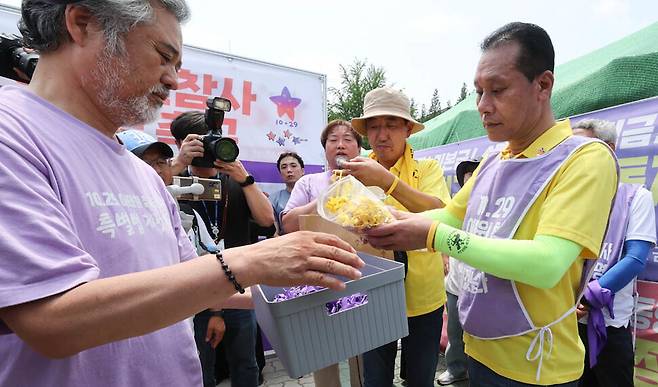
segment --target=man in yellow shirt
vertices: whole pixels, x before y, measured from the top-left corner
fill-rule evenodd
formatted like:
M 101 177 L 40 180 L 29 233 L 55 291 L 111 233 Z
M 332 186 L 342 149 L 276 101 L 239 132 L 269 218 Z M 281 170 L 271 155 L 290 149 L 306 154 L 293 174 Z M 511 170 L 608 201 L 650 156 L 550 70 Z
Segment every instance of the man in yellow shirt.
M 469 377 L 473 386 L 501 386 L 526 384 L 575 386 L 583 370 L 584 348 L 578 336 L 575 308 L 586 277 L 582 272 L 584 259 L 595 259 L 599 252 L 617 185 L 616 161 L 610 149 L 602 143 L 572 136 L 569 121 L 556 122 L 550 104 L 553 83 L 554 51 L 548 34 L 538 26 L 524 23 L 511 23 L 492 33 L 482 44 L 482 53 L 475 76 L 478 109 L 489 138 L 494 141 L 509 141 L 505 151 L 485 157 L 472 178 L 444 209 L 417 215 L 396 213 L 397 221 L 368 231 L 369 242 L 375 246 L 390 249 L 416 249 L 425 247 L 442 251 L 464 262 L 467 269 L 459 299 L 459 315 L 464 328 L 466 352 L 469 356 Z
M 373 152 L 369 158 L 358 157 L 341 164 L 342 168 L 368 186 L 379 186 L 388 196 L 384 202 L 403 211 L 418 212 L 443 207 L 451 198 L 440 166 L 436 160 L 417 160 L 413 158 L 413 151 L 406 140 L 410 134 L 421 130 L 425 127 L 410 116 L 410 100 L 400 91 L 390 88 L 378 88 L 368 93 L 364 99 L 364 116 L 352 120 L 353 128 L 363 136 L 367 136 Z M 395 254 L 396 260 L 405 262 L 406 276 L 405 283 L 409 336 L 402 339 L 402 349 L 404 356 L 408 387 L 426 387 L 433 386 L 440 348 L 440 339 L 443 309 L 446 300 L 442 259 L 438 253 L 397 250 Z M 397 342 L 393 342 L 363 354 L 365 387 L 392 386 L 397 348 Z

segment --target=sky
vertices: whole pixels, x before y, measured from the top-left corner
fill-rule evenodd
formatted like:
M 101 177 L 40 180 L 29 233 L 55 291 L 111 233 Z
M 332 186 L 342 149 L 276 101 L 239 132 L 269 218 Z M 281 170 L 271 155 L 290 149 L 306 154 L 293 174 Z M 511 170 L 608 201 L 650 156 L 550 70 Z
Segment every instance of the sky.
M 658 0 L 579 0 L 527 1 L 513 0 L 479 1 L 409 0 L 405 1 L 369 0 L 304 1 L 298 0 L 254 1 L 188 0 L 193 16 L 183 28 L 183 40 L 186 44 L 324 74 L 330 87 L 340 87 L 340 65 L 349 65 L 357 58 L 385 69 L 389 84 L 402 90 L 420 106 L 429 104 L 434 88 L 438 89 L 443 106 L 448 99 L 455 102 L 464 81 L 470 89 L 479 54 L 479 44 L 488 33 L 511 21 L 533 22 L 545 28 L 553 40 L 557 65 L 586 54 L 658 21 Z M 0 0 L 1 4 L 20 6 L 20 0 Z

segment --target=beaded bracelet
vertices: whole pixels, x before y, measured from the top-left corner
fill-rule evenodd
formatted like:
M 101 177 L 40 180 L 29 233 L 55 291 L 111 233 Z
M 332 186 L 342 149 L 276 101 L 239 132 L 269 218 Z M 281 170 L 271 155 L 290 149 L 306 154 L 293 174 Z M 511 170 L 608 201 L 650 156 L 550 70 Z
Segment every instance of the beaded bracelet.
M 245 293 L 245 289 L 238 283 L 234 275 L 227 265 L 224 260 L 221 252 L 217 252 L 219 253 L 216 253 L 216 257 L 229 280 L 233 284 L 235 288 L 239 293 L 243 294 Z

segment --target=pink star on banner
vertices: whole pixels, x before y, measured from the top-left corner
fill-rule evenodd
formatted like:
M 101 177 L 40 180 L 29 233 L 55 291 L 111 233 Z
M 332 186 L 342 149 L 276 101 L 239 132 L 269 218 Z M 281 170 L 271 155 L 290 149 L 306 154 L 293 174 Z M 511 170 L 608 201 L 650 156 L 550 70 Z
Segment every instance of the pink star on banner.
M 294 109 L 301 103 L 302 99 L 292 97 L 287 87 L 284 87 L 280 95 L 270 97 L 270 100 L 277 105 L 277 113 L 280 118 L 285 114 L 292 120 L 294 120 L 295 111 Z

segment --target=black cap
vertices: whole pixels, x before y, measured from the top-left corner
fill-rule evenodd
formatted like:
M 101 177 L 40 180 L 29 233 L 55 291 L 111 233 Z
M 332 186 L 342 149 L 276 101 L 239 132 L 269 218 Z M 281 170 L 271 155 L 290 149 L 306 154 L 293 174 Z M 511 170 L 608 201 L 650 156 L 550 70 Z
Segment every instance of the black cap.
M 456 168 L 456 174 L 459 185 L 463 188 L 464 182 L 464 175 L 469 172 L 473 173 L 478 166 L 481 160 L 475 159 L 471 160 L 466 160 L 459 163 Z

